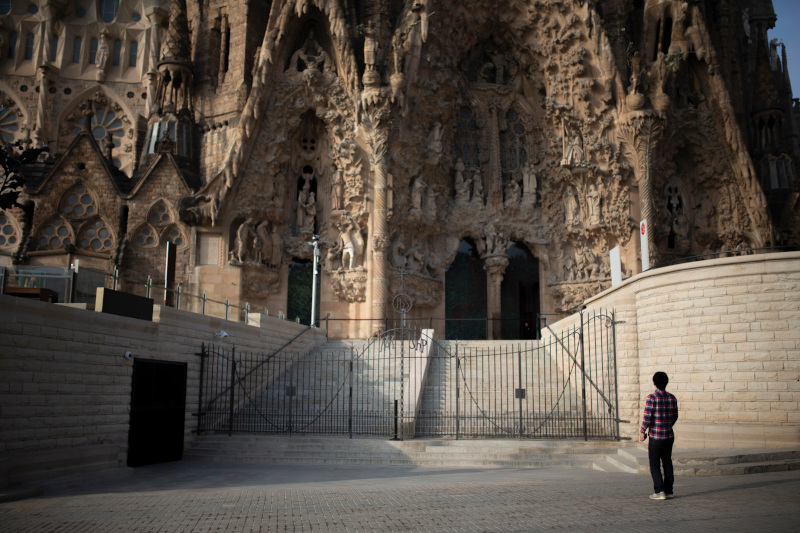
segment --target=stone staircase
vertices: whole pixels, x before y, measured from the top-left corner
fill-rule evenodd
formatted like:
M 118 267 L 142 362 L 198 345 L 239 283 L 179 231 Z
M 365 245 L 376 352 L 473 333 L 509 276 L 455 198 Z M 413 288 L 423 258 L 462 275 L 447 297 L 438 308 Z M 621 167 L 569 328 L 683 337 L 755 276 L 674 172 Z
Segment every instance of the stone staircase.
M 735 475 L 800 470 L 800 450 L 783 450 L 731 449 L 718 450 L 704 449 L 675 449 L 673 453 L 673 463 L 676 476 L 702 476 Z M 649 473 L 647 449 L 628 445 L 619 448 L 615 454 L 607 456 L 605 462 L 596 464 L 595 469 L 606 471 L 620 471 L 634 473 Z
M 634 445 L 607 441 L 526 440 L 504 439 L 460 439 L 421 438 L 402 441 L 365 437 L 350 439 L 340 436 L 299 436 L 238 434 L 228 437 L 225 433 L 198 436 L 184 454 L 184 460 L 247 464 L 290 464 L 412 466 L 454 468 L 583 468 L 603 471 L 648 474 L 647 450 Z M 673 454 L 676 476 L 691 476 L 731 475 L 800 470 L 800 450 L 676 450 Z
M 303 464 L 448 467 L 471 468 L 542 468 L 551 467 L 596 468 L 596 464 L 605 464 L 607 456 L 616 454 L 619 444 L 615 442 L 599 442 L 540 440 L 487 439 L 417 439 L 397 441 L 380 438 L 349 438 L 337 436 L 268 436 L 239 434 L 229 437 L 223 434 L 198 436 L 184 455 L 184 460 L 191 460 L 251 464 Z

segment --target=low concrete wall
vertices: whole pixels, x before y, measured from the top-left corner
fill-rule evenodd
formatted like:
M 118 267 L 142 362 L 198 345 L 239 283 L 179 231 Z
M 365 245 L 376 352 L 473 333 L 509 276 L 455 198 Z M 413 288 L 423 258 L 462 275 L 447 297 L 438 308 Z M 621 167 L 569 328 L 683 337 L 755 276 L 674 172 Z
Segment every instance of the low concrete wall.
M 199 353 L 202 342 L 232 345 L 243 351 L 270 352 L 279 348 L 305 328 L 299 324 L 261 315 L 253 326 L 159 306 L 155 307 L 152 322 L 7 296 L 0 296 L 0 485 L 125 465 L 127 455 L 133 360 L 139 358 L 187 363 L 187 388 L 184 444 L 188 445 L 194 437 L 199 383 Z M 303 351 L 326 341 L 325 330 L 313 329 L 299 338 L 290 348 L 294 351 Z M 215 336 L 221 329 L 229 333 L 223 340 Z M 123 356 L 128 350 L 133 355 L 129 360 Z
M 679 400 L 680 419 L 676 426 L 676 446 L 687 448 L 800 448 L 800 252 L 729 258 L 686 264 L 649 271 L 638 275 L 588 301 L 587 308 L 613 308 L 617 314 L 617 349 L 621 419 L 630 420 L 623 427 L 623 435 L 636 439 L 645 396 L 653 390 L 652 375 L 661 369 L 671 377 L 668 388 Z M 575 322 L 575 316 L 552 325 L 556 331 Z

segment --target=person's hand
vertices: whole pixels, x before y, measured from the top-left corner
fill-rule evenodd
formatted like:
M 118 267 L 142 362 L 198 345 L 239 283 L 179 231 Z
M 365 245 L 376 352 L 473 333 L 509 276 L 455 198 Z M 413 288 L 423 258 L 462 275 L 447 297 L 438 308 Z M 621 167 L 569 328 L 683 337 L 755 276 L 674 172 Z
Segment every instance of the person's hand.
M 639 442 L 643 442 L 645 439 L 645 433 L 640 431 Z

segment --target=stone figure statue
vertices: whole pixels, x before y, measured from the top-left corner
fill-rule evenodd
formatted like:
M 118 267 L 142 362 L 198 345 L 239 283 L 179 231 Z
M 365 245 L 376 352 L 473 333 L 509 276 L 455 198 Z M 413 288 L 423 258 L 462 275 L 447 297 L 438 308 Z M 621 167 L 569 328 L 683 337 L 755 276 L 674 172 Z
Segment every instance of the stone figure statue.
M 240 262 L 246 262 L 249 250 L 249 246 L 253 239 L 252 229 L 253 219 L 248 217 L 239 227 L 237 231 L 236 246 L 236 259 Z
M 276 269 L 280 266 L 282 255 L 282 246 L 281 237 L 278 231 L 278 226 L 274 223 L 271 228 L 270 237 L 271 249 L 269 261 L 269 266 Z
M 747 38 L 748 38 L 748 42 L 751 42 L 751 34 L 750 17 L 749 8 L 744 8 L 742 12 L 742 19 L 744 32 Z
M 505 206 L 508 207 L 518 204 L 520 200 L 521 193 L 519 183 L 515 180 L 511 180 L 506 187 L 506 197 Z
M 374 23 L 370 21 L 366 30 L 364 40 L 364 54 L 365 70 L 368 72 L 374 72 L 376 63 L 377 63 L 378 43 L 375 37 L 375 32 Z
M 302 47 L 293 54 L 290 61 L 290 69 L 300 72 L 307 70 L 325 71 L 326 72 L 330 70 L 329 59 L 328 55 L 315 39 L 314 31 L 310 30 Z
M 579 211 L 580 209 L 577 197 L 577 193 L 573 187 L 568 187 L 566 191 L 566 196 L 565 200 L 566 206 L 566 222 L 567 226 L 575 226 L 579 224 Z
M 470 196 L 470 190 L 472 183 L 472 179 L 465 179 L 464 174 L 465 166 L 460 157 L 455 164 L 455 200 L 457 204 L 464 204 L 469 202 Z
M 271 245 L 269 229 L 269 222 L 266 219 L 257 225 L 255 233 L 257 234 L 254 242 L 257 256 L 257 262 L 269 264 L 271 256 Z
M 316 214 L 317 214 L 317 208 L 315 195 L 314 191 L 309 194 L 309 199 L 305 206 L 305 211 L 303 223 L 303 229 L 309 232 L 313 233 L 314 231 Z
M 532 163 L 528 162 L 523 166 L 522 171 L 523 193 L 523 200 L 528 203 L 535 204 L 536 202 L 536 194 L 538 185 L 536 172 Z
M 596 226 L 602 224 L 603 220 L 601 206 L 602 197 L 600 192 L 595 184 L 590 184 L 587 194 L 587 206 L 589 222 L 589 226 Z
M 417 210 L 422 209 L 423 195 L 426 185 L 422 177 L 417 177 L 412 186 L 411 195 L 411 205 L 412 209 Z
M 480 173 L 480 169 L 476 169 L 473 175 L 472 179 L 473 191 L 472 198 L 473 202 L 479 202 L 483 203 L 484 197 L 482 177 Z
M 640 86 L 641 74 L 642 70 L 641 61 L 638 51 L 633 53 L 631 58 L 630 91 L 631 93 L 635 93 L 640 92 L 641 87 Z
M 563 132 L 563 154 L 562 165 L 572 166 L 573 165 L 581 165 L 584 161 L 584 152 L 582 139 L 579 132 L 568 127 L 565 121 L 562 120 Z
M 404 268 L 406 263 L 405 248 L 403 241 L 403 234 L 401 234 L 392 242 L 391 249 L 391 256 L 392 264 L 395 268 L 400 269 Z
M 332 210 L 340 210 L 344 208 L 344 194 L 345 182 L 343 176 L 343 170 L 339 169 L 336 173 L 335 182 L 331 186 L 332 191 L 331 192 Z
M 360 265 L 362 258 L 364 243 L 358 223 L 349 216 L 344 223 L 339 223 L 337 226 L 340 232 L 338 240 L 338 245 L 341 251 L 341 264 L 343 268 L 352 269 Z
M 443 149 L 442 137 L 443 135 L 443 129 L 440 122 L 435 122 L 429 134 L 427 146 L 427 158 L 429 163 L 433 164 L 437 164 L 442 153 Z
M 588 246 L 589 245 L 585 245 L 577 250 L 576 251 L 576 265 L 579 273 L 583 279 L 591 279 L 597 276 L 599 269 L 599 265 L 594 254 Z
M 436 199 L 437 193 L 431 188 L 427 188 L 425 192 L 425 198 L 424 213 L 427 218 L 435 219 L 437 214 Z
M 104 33 L 101 33 L 99 38 L 98 45 L 95 58 L 95 65 L 98 70 L 104 70 L 106 66 L 107 61 L 109 54 L 109 47 Z
M 427 265 L 427 256 L 423 249 L 423 245 L 421 242 L 417 242 L 409 249 L 405 252 L 406 265 L 406 269 L 415 273 L 425 273 Z
M 782 45 L 782 42 L 777 38 L 773 38 L 770 42 L 770 59 L 772 70 L 777 71 L 780 67 L 780 63 L 778 51 L 778 46 Z
M 295 223 L 298 229 L 303 228 L 305 222 L 306 205 L 308 202 L 310 185 L 307 180 L 298 194 L 296 213 L 296 219 Z

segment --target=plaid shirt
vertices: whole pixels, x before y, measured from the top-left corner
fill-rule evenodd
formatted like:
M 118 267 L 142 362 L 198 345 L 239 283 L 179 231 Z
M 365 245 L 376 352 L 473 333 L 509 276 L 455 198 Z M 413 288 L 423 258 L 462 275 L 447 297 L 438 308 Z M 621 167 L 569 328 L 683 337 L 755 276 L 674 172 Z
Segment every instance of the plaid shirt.
M 662 389 L 658 389 L 647 397 L 642 424 L 640 431 L 643 432 L 649 428 L 649 434 L 650 438 L 659 440 L 674 438 L 674 433 L 672 427 L 678 419 L 678 406 L 676 397 Z

